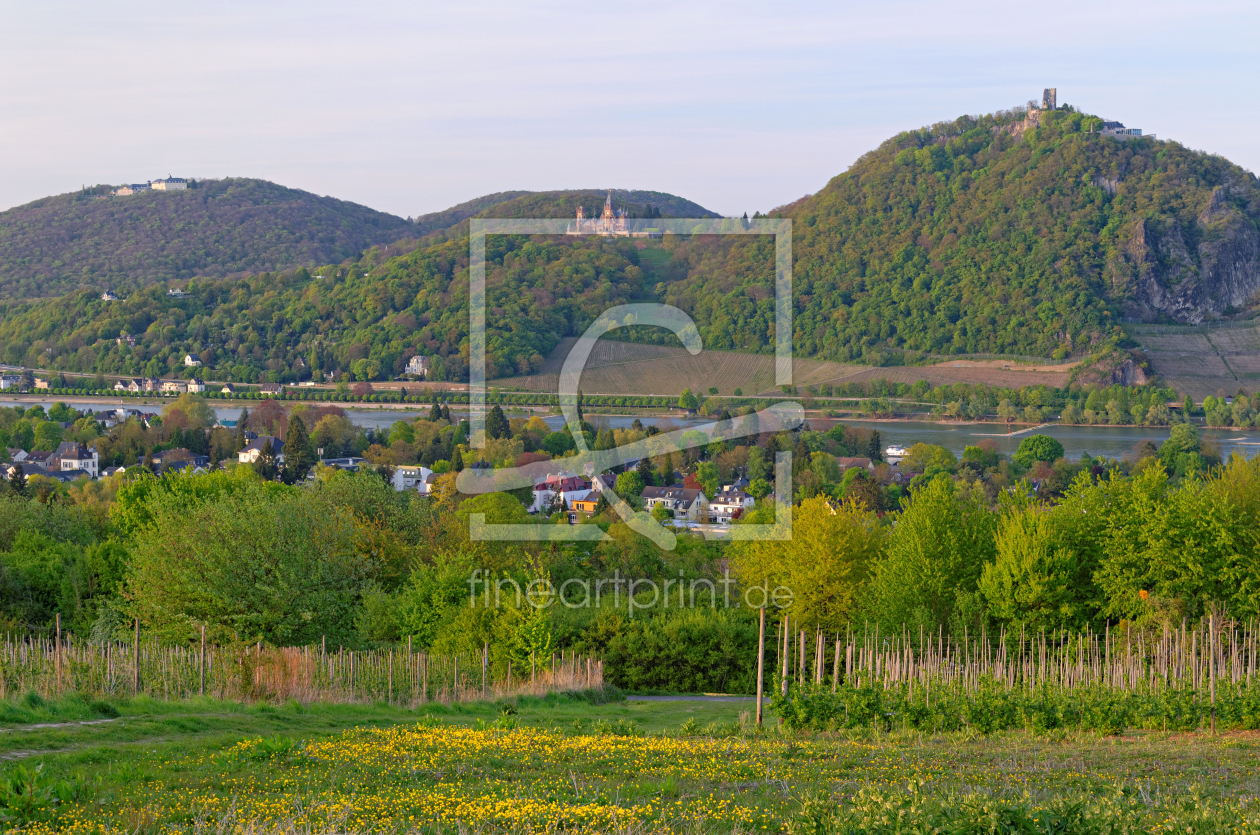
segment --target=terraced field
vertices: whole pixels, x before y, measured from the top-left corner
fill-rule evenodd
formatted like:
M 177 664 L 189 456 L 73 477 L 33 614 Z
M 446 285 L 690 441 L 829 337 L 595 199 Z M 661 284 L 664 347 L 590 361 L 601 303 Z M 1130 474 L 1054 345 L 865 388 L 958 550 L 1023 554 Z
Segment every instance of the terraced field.
M 1260 389 L 1260 325 L 1254 322 L 1240 325 L 1232 323 L 1198 327 L 1164 326 L 1129 326 L 1128 333 L 1141 344 L 1152 370 L 1168 384 L 1198 400 L 1221 391 L 1231 395 L 1240 387 L 1252 394 Z

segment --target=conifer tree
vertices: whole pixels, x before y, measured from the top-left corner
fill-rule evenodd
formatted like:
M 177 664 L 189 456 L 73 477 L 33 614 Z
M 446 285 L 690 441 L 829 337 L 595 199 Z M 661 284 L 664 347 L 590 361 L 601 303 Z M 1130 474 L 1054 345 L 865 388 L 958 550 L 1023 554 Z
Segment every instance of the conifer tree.
M 309 434 L 301 417 L 296 415 L 291 418 L 284 443 L 285 460 L 282 474 L 285 484 L 294 484 L 304 479 L 316 462 L 316 457 Z
M 253 464 L 253 469 L 263 479 L 269 481 L 275 480 L 279 474 L 279 467 L 274 449 L 271 440 L 267 440 L 264 444 L 260 454 Z
M 509 437 L 510 431 L 510 425 L 499 405 L 495 404 L 486 416 L 485 427 L 487 437 L 496 439 Z
M 246 432 L 249 415 L 247 408 L 243 408 L 240 416 L 237 421 L 235 442 L 234 447 L 234 453 L 238 453 L 247 445 Z

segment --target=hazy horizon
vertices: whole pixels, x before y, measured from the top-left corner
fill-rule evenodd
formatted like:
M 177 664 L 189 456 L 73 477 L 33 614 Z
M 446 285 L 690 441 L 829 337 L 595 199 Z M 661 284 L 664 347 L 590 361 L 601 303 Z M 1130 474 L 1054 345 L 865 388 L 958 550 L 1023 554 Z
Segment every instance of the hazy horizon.
M 726 215 L 765 211 L 817 191 L 860 156 L 900 130 L 1018 105 L 1056 86 L 1060 101 L 1258 170 L 1260 117 L 1241 103 L 1260 67 L 1251 38 L 1260 27 L 1260 8 L 1234 1 L 1199 5 L 1071 2 L 1040 14 L 998 3 L 799 4 L 785 11 L 750 3 L 682 3 L 659 7 L 545 3 L 527 7 L 493 3 L 419 7 L 383 2 L 356 5 L 228 2 L 181 9 L 135 0 L 106 7 L 82 4 L 12 6 L 8 11 L 11 46 L 0 55 L 0 101 L 9 117 L 1 128 L 0 209 L 99 183 L 137 182 L 160 177 L 256 177 L 404 216 L 418 216 L 497 191 L 611 187 L 669 192 Z

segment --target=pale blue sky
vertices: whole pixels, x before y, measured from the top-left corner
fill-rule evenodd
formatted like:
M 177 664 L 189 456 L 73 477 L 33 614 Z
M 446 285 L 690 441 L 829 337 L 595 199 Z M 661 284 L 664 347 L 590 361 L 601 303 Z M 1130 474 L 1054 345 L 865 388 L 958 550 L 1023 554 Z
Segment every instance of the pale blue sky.
M 756 3 L 739 2 L 593 3 L 200 2 L 4 3 L 0 70 L 0 209 L 93 183 L 120 183 L 166 176 L 254 176 L 407 216 L 422 214 L 495 190 L 622 187 L 669 191 L 728 215 L 768 209 L 817 190 L 862 154 L 901 129 L 1014 106 L 1055 85 L 1061 101 L 1260 170 L 1260 113 L 1254 104 L 1260 80 L 1260 2 L 1012 2 Z

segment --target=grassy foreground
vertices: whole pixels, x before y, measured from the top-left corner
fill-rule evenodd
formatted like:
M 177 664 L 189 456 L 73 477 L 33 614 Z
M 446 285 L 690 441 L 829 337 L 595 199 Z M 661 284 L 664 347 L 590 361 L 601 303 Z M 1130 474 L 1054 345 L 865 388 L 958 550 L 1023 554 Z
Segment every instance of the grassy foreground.
M 48 705 L 6 705 L 0 715 L 0 750 L 7 807 L 0 829 L 36 832 L 467 832 L 787 832 L 793 835 L 845 833 L 1013 832 L 1017 833 L 1260 832 L 1260 738 L 1252 733 L 1226 735 L 1135 733 L 1109 739 L 1077 734 L 1045 739 L 1014 732 L 983 738 L 958 734 L 872 734 L 790 735 L 750 728 L 741 702 L 611 702 L 555 696 L 497 704 L 425 706 L 415 711 L 384 706 L 253 706 L 207 701 L 168 703 L 140 700 L 90 705 L 71 699 Z M 84 723 L 34 728 L 31 723 L 65 722 L 71 716 Z

